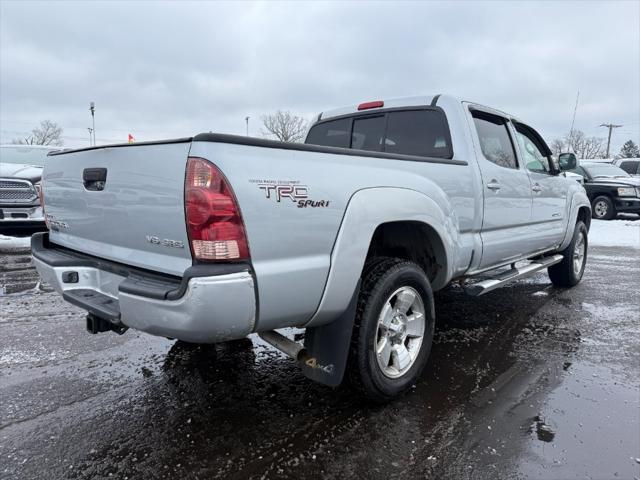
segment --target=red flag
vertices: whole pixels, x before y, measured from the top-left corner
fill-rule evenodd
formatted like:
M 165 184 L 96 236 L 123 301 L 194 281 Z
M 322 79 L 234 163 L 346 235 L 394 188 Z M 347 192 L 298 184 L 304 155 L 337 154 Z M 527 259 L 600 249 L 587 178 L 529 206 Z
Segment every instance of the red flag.
M 135 139 L 131 134 L 128 134 L 128 143 L 132 143 L 136 140 Z

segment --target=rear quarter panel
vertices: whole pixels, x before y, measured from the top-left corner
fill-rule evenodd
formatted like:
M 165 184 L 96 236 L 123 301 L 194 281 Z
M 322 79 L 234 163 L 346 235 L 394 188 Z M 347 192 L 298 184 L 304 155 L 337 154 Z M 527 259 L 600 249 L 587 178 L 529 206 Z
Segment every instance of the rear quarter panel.
M 257 331 L 292 325 L 303 325 L 314 315 L 322 298 L 331 264 L 331 255 L 345 212 L 352 196 L 360 190 L 381 187 L 398 187 L 417 191 L 429 196 L 449 218 L 455 232 L 471 232 L 477 221 L 478 199 L 476 195 L 472 165 L 465 166 L 363 157 L 209 142 L 193 142 L 190 156 L 202 157 L 216 164 L 228 178 L 238 199 L 247 231 L 250 251 L 258 288 L 259 316 Z M 299 206 L 299 202 L 287 197 L 278 199 L 273 190 L 268 195 L 268 185 L 288 185 L 306 193 L 309 201 L 324 202 L 324 206 Z M 460 259 L 463 270 L 469 263 L 473 240 L 470 236 L 460 239 L 461 245 L 468 247 L 468 256 Z M 361 231 L 361 235 L 370 238 L 374 231 Z M 346 293 L 351 298 L 352 290 Z

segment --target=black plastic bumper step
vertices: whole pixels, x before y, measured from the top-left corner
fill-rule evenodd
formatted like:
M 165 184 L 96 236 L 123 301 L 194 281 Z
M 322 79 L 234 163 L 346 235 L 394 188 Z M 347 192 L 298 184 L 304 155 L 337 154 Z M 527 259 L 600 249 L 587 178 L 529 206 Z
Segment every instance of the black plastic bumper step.
M 118 300 L 92 289 L 71 289 L 63 291 L 63 298 L 67 301 L 77 306 L 86 310 L 97 317 L 116 323 L 120 321 L 120 309 Z

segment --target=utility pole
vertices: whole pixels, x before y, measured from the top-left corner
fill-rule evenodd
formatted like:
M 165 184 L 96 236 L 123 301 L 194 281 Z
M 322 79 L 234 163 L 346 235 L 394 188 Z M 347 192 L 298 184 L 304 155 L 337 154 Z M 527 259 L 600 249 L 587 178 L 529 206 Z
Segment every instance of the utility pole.
M 90 102 L 90 110 L 92 118 L 92 125 L 93 141 L 93 145 L 95 146 L 96 145 L 95 128 L 95 104 L 92 100 L 92 102 Z
M 91 127 L 87 127 L 87 128 L 89 132 L 89 136 L 90 146 L 92 145 L 92 135 L 93 129 Z
M 602 124 L 599 126 L 608 128 L 608 137 L 606 154 L 606 158 L 609 158 L 610 146 L 610 142 L 613 128 L 618 128 L 623 126 L 624 125 L 608 124 Z
M 248 116 L 245 117 L 246 125 L 246 136 L 249 136 L 249 121 L 250 117 Z

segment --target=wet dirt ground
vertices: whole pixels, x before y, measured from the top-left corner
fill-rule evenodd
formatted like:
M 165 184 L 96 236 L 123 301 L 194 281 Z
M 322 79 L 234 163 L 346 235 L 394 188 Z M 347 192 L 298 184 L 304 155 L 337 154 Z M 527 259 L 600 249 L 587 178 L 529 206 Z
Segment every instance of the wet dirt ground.
M 640 478 L 640 254 L 635 248 L 593 247 L 583 282 L 571 290 L 554 289 L 544 273 L 477 299 L 466 297 L 460 289 L 450 288 L 436 295 L 437 333 L 427 370 L 415 388 L 406 396 L 384 407 L 365 403 L 344 387 L 334 390 L 314 384 L 303 377 L 293 362 L 254 339 L 192 349 L 177 342 L 129 331 L 123 337 L 110 332 L 92 336 L 85 331 L 83 313 L 37 282 L 37 276 L 23 251 L 0 254 L 0 279 L 6 291 L 0 302 L 0 479 L 13 479 L 298 478 L 436 478 L 489 479 Z

